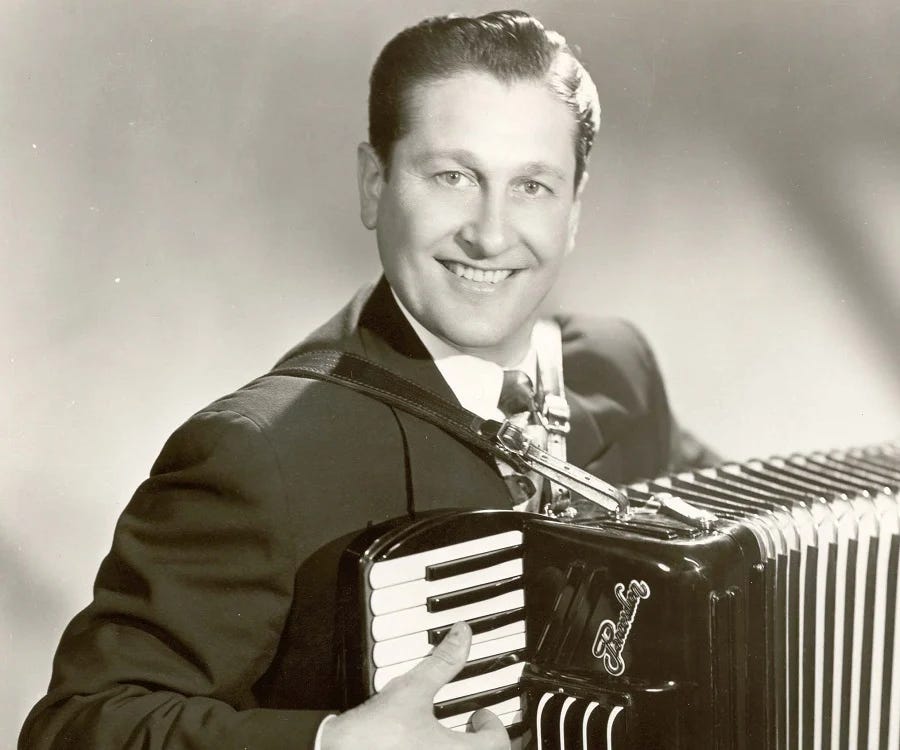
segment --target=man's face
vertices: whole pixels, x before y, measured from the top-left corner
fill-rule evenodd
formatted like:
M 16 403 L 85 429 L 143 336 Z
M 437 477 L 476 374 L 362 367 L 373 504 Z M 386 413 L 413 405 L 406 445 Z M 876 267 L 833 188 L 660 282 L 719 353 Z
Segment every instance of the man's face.
M 457 349 L 505 364 L 513 364 L 525 353 L 536 311 L 556 279 L 574 239 L 579 207 L 574 185 L 575 160 L 574 149 L 575 120 L 569 109 L 540 81 L 520 81 L 507 85 L 487 73 L 469 72 L 417 87 L 412 93 L 410 131 L 395 143 L 388 179 L 369 145 L 360 146 L 360 184 L 363 222 L 376 230 L 377 244 L 386 277 L 402 303 L 424 327 Z

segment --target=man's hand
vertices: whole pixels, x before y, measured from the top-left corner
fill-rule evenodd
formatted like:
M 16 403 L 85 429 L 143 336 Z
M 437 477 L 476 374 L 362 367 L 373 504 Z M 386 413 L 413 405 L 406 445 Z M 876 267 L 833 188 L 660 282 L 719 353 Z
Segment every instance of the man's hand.
M 427 658 L 407 673 L 390 681 L 380 693 L 359 706 L 330 720 L 322 729 L 321 750 L 395 750 L 401 748 L 436 750 L 506 750 L 510 747 L 507 734 L 499 719 L 488 710 L 477 711 L 472 717 L 469 731 L 465 733 L 445 729 L 433 716 L 433 700 L 437 691 L 456 676 L 465 664 L 471 641 L 471 630 L 466 623 L 457 623 Z

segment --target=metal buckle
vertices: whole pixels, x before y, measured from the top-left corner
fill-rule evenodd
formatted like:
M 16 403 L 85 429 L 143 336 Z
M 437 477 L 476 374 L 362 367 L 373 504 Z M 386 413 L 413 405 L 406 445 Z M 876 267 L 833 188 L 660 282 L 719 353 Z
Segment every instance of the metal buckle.
M 496 440 L 504 447 L 515 454 L 521 456 L 525 456 L 529 447 L 531 446 L 531 442 L 525 435 L 523 430 L 506 419 L 499 427 L 496 432 Z
M 549 393 L 545 394 L 541 411 L 538 415 L 543 426 L 547 431 L 563 435 L 568 434 L 571 428 L 570 423 L 571 411 L 566 399 L 556 394 Z

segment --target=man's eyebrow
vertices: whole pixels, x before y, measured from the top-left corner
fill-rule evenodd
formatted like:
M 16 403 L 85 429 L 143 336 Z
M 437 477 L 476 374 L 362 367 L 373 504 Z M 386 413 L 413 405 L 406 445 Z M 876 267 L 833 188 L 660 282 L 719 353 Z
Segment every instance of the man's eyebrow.
M 480 161 L 473 152 L 463 149 L 449 149 L 422 152 L 415 160 L 421 163 L 443 158 L 452 160 L 456 162 L 478 168 Z M 543 161 L 531 161 L 522 165 L 519 171 L 524 175 L 534 176 L 541 175 L 549 175 L 563 182 L 567 179 L 564 171 L 558 167 Z
M 479 165 L 479 160 L 473 152 L 463 149 L 447 149 L 443 150 L 423 151 L 416 156 L 416 161 L 425 162 L 441 158 L 448 159 L 461 163 Z
M 530 175 L 549 175 L 561 181 L 566 181 L 566 174 L 559 168 L 546 162 L 538 161 L 533 161 L 523 165 L 523 173 Z

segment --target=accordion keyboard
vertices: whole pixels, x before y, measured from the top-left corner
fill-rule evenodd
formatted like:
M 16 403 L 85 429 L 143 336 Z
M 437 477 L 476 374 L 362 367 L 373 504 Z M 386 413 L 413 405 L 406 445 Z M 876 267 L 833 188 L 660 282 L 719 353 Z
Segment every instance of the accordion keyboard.
M 371 613 L 373 684 L 375 692 L 382 690 L 389 680 L 404 673 L 420 662 L 457 621 L 467 621 L 474 633 L 468 661 L 458 676 L 435 695 L 435 713 L 442 725 L 463 731 L 472 713 L 479 708 L 490 708 L 508 728 L 521 722 L 521 703 L 518 684 L 524 665 L 525 634 L 522 581 L 521 530 L 512 530 L 469 541 L 435 548 L 427 551 L 373 563 L 369 572 L 369 609 Z

